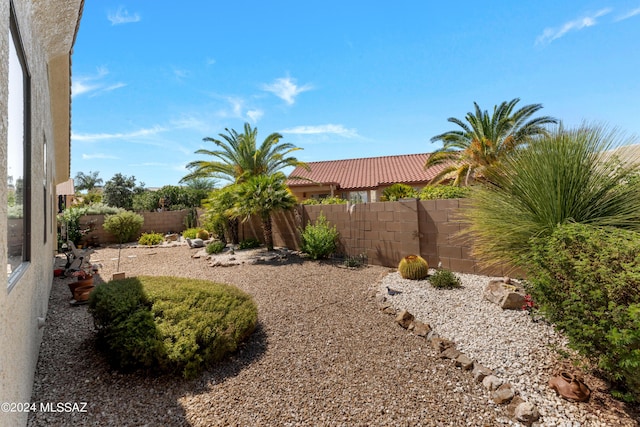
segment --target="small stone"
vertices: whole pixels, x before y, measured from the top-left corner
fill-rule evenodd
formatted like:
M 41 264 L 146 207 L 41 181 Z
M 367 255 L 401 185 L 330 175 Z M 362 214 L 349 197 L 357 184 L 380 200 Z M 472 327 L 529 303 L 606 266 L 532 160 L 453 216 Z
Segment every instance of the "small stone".
M 464 370 L 471 370 L 474 364 L 473 360 L 464 354 L 461 354 L 457 357 L 455 362 L 456 366 L 460 367 Z
M 490 375 L 492 375 L 492 371 L 476 362 L 474 362 L 473 367 L 472 374 L 476 382 L 481 382 L 485 379 L 484 378 Z
M 491 398 L 495 403 L 500 404 L 508 403 L 516 395 L 510 383 L 507 383 L 500 386 L 491 394 Z
M 528 425 L 529 425 L 536 421 L 540 418 L 540 414 L 536 406 L 531 403 L 527 402 L 522 402 L 516 407 L 515 412 L 515 416 L 516 420 Z
M 484 387 L 490 391 L 493 391 L 497 389 L 503 384 L 503 380 L 493 375 L 488 375 L 483 379 L 482 383 Z
M 380 310 L 384 311 L 387 308 L 392 307 L 392 304 L 389 302 L 379 302 L 378 305 L 380 309 Z
M 431 339 L 431 345 L 433 349 L 440 353 L 441 353 L 448 348 L 455 347 L 455 343 L 449 340 L 437 337 L 435 337 Z
M 406 329 L 410 326 L 414 319 L 414 316 L 406 310 L 402 310 L 397 316 L 395 320 L 399 325 Z
M 384 308 L 382 311 L 387 314 L 394 315 L 396 314 L 396 309 L 391 306 Z
M 417 335 L 422 337 L 426 337 L 431 331 L 431 329 L 430 325 L 424 323 L 419 321 L 415 321 L 414 324 L 414 330 L 413 332 Z
M 458 350 L 454 348 L 456 347 L 449 347 L 440 353 L 439 357 L 445 359 L 443 358 L 451 359 L 455 359 L 462 353 Z
M 516 395 L 510 402 L 508 406 L 507 407 L 507 412 L 511 417 L 515 417 L 515 411 L 518 405 L 521 403 L 526 402 L 520 396 Z

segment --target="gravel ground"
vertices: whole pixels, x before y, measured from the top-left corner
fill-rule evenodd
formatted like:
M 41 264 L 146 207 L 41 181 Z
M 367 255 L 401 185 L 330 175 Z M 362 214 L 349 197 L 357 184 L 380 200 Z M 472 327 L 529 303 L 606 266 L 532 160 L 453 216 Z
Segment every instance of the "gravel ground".
M 86 402 L 86 412 L 41 412 L 29 414 L 29 426 L 259 426 L 338 425 L 400 426 L 475 426 L 518 425 L 509 419 L 505 407 L 490 403 L 487 391 L 467 373 L 453 367 L 452 362 L 438 359 L 425 340 L 402 329 L 378 309 L 375 296 L 388 269 L 372 266 L 351 270 L 336 264 L 307 261 L 293 256 L 285 260 L 225 267 L 211 267 L 205 258 L 191 258 L 198 251 L 185 246 L 169 248 L 126 248 L 122 250 L 120 270 L 129 275 L 169 275 L 199 278 L 233 284 L 253 295 L 259 309 L 259 327 L 242 348 L 214 369 L 191 381 L 176 377 L 146 377 L 140 373 L 122 374 L 111 369 L 94 347 L 94 329 L 85 306 L 71 306 L 67 284 L 71 279 L 54 279 L 46 325 L 34 382 L 32 403 Z M 103 248 L 91 254 L 91 261 L 103 264 L 96 282 L 109 279 L 116 270 L 117 249 Z M 615 425 L 635 425 L 629 414 L 600 406 L 595 409 L 616 417 Z M 242 251 L 237 251 L 235 258 L 242 260 Z M 591 424 L 546 424 L 542 425 L 591 425 Z M 455 319 L 462 326 L 467 322 Z

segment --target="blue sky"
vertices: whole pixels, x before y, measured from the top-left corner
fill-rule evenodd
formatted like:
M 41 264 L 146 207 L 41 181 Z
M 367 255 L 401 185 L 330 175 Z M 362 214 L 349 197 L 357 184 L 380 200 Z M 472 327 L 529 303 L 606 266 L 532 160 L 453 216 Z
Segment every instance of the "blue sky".
M 120 172 L 153 187 L 178 184 L 188 162 L 204 158 L 193 153 L 199 148 L 215 148 L 201 139 L 216 136 L 229 128 L 241 131 L 245 121 L 258 128 L 259 143 L 273 131 L 304 150 L 296 152 L 299 160 L 314 161 L 428 152 L 439 148 L 429 138 L 456 127 L 446 120 L 451 117 L 463 118 L 476 101 L 484 110 L 517 97 L 521 105 L 543 103 L 542 114 L 555 116 L 571 127 L 587 121 L 614 126 L 634 136 L 640 134 L 640 1 L 578 1 L 494 2 L 378 1 L 187 1 L 86 1 L 73 55 L 72 122 L 72 173 L 98 171 L 105 181 Z

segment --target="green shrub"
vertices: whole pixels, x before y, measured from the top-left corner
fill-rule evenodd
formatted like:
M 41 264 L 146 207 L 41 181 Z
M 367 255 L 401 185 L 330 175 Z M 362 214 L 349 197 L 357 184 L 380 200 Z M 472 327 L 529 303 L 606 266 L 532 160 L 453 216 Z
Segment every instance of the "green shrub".
M 75 244 L 79 244 L 83 236 L 80 225 L 80 218 L 87 213 L 87 208 L 76 207 L 72 207 L 66 209 L 61 213 L 57 215 L 58 220 L 66 226 L 66 230 L 67 234 L 66 238 L 71 241 Z
M 226 244 L 224 242 L 220 241 L 215 241 L 208 244 L 207 243 L 206 250 L 207 254 L 216 254 L 221 252 L 226 248 Z
M 344 261 L 343 263 L 345 267 L 352 268 L 358 268 L 363 266 L 367 264 L 367 257 L 364 253 L 359 255 L 353 256 L 347 256 Z
M 326 258 L 336 250 L 336 241 L 339 234 L 335 226 L 330 226 L 322 212 L 313 225 L 309 223 L 301 233 L 302 245 L 302 251 L 310 255 L 312 259 Z
M 235 351 L 239 343 L 251 334 L 257 323 L 257 307 L 250 296 L 235 287 L 207 281 L 173 277 L 156 277 L 141 276 L 111 282 L 96 287 L 89 299 L 89 309 L 98 332 L 98 342 L 112 366 L 123 369 L 141 368 L 161 372 L 179 372 L 186 378 L 194 378 L 204 369 L 212 366 L 230 352 Z
M 380 201 L 395 201 L 399 200 L 403 198 L 413 198 L 417 197 L 416 191 L 409 185 L 402 183 L 396 183 L 384 189 L 380 198 Z
M 16 219 L 23 218 L 23 205 L 19 204 L 21 205 L 16 205 L 10 206 L 9 205 L 7 214 L 9 219 Z
M 182 237 L 186 239 L 187 238 L 191 239 L 195 239 L 199 230 L 199 228 L 188 228 L 182 232 Z
M 420 280 L 424 278 L 428 275 L 428 262 L 421 257 L 417 255 L 409 255 L 401 259 L 398 266 L 398 270 L 401 276 L 405 279 Z
M 464 198 L 469 197 L 471 191 L 469 187 L 462 187 L 450 185 L 427 185 L 420 191 L 419 196 L 420 200 L 447 199 Z
M 120 243 L 130 242 L 135 240 L 144 222 L 144 218 L 140 215 L 129 211 L 123 211 L 117 214 L 105 216 L 103 227 L 106 231 L 112 234 L 118 241 Z
M 569 224 L 558 228 L 551 236 L 534 240 L 532 261 L 533 266 L 529 272 L 529 291 L 547 317 L 565 332 L 573 348 L 596 362 L 598 366 L 620 390 L 627 390 L 626 394 L 618 392 L 619 397 L 640 400 L 640 233 L 612 228 L 604 228 L 580 224 Z
M 197 234 L 196 232 L 196 237 L 201 239 L 204 240 L 208 240 L 210 236 L 208 231 L 204 229 L 198 229 Z
M 316 205 L 320 204 L 324 205 L 345 204 L 347 203 L 347 200 L 336 196 L 329 196 L 331 197 L 326 197 L 319 199 L 310 198 L 303 201 L 301 204 L 306 205 Z
M 640 183 L 631 179 L 640 169 L 640 163 L 631 158 L 627 159 L 630 163 L 624 165 L 604 154 L 608 148 L 626 142 L 618 134 L 599 127 L 586 127 L 570 130 L 560 127 L 547 135 L 537 138 L 523 148 L 514 151 L 503 159 L 496 167 L 485 170 L 486 183 L 473 189 L 469 207 L 460 212 L 470 227 L 465 227 L 469 232 L 474 243 L 473 254 L 487 265 L 509 264 L 527 259 L 531 237 L 550 235 L 558 224 L 573 222 L 602 226 L 610 226 L 640 231 Z
M 239 249 L 241 250 L 246 249 L 256 248 L 260 246 L 261 244 L 262 243 L 258 240 L 254 238 L 250 238 L 244 240 L 239 243 L 238 248 Z
M 161 244 L 164 240 L 164 236 L 162 234 L 153 232 L 151 233 L 143 233 L 137 243 L 141 245 L 145 245 L 149 246 Z
M 432 286 L 439 288 L 454 288 L 461 287 L 461 283 L 458 277 L 452 272 L 446 269 L 438 270 L 428 279 Z
M 94 203 L 86 207 L 86 215 L 100 215 L 115 214 L 125 211 L 121 208 L 113 207 L 100 202 Z

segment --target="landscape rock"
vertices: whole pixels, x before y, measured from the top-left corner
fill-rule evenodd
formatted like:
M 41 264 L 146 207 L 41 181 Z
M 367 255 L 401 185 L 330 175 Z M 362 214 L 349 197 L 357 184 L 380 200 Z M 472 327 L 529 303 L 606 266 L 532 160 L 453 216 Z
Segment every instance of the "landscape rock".
M 414 316 L 406 310 L 401 310 L 398 314 L 395 320 L 399 325 L 406 329 L 409 328 L 409 327 L 414 320 Z
M 476 362 L 474 362 L 473 367 L 472 374 L 476 382 L 481 382 L 485 379 L 484 378 L 490 375 L 492 375 L 492 371 Z
M 450 359 L 455 359 L 462 353 L 458 350 L 454 348 L 456 347 L 449 347 L 440 353 L 439 357 L 445 359 L 443 358 Z
M 510 383 L 505 383 L 499 387 L 491 394 L 491 398 L 495 403 L 500 404 L 508 403 L 515 395 L 515 391 Z
M 516 286 L 507 284 L 502 280 L 491 280 L 485 288 L 483 294 L 485 299 L 498 305 L 504 309 L 521 309 L 525 301 L 525 295 L 523 291 L 519 290 Z
M 430 325 L 424 323 L 419 321 L 415 321 L 414 324 L 413 333 L 421 337 L 425 337 L 431 332 L 431 328 Z
M 456 366 L 460 367 L 464 370 L 469 370 L 473 368 L 474 364 L 473 360 L 464 354 L 460 354 L 456 359 Z
M 169 234 L 165 235 L 165 240 L 168 242 L 172 241 L 176 241 L 179 239 L 179 235 L 176 233 L 171 233 L 173 234 Z
M 455 347 L 455 343 L 449 340 L 441 338 L 436 336 L 431 339 L 430 342 L 433 349 L 440 353 L 449 348 Z
M 540 418 L 540 414 L 536 406 L 531 403 L 527 402 L 521 402 L 516 408 L 514 413 L 516 420 L 528 425 L 530 425 L 536 421 Z
M 494 391 L 498 389 L 503 383 L 503 380 L 493 375 L 488 375 L 483 379 L 482 383 L 485 388 L 490 391 Z

